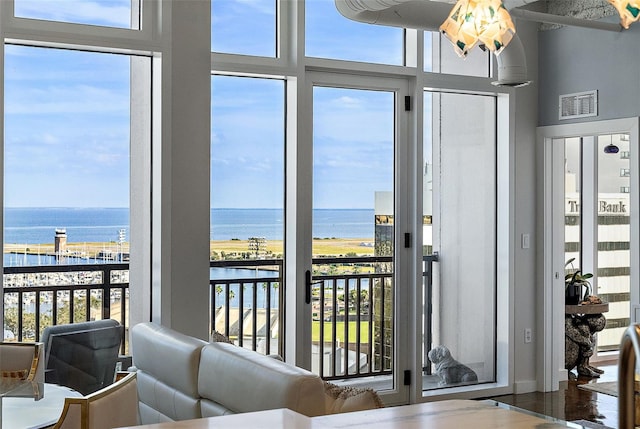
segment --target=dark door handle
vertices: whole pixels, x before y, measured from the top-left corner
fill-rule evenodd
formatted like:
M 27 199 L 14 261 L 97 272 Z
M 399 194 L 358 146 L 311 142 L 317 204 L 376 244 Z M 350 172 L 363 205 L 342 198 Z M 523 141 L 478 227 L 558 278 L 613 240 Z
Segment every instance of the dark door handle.
M 312 288 L 313 285 L 318 284 L 322 284 L 323 282 L 322 280 L 314 282 L 312 280 L 311 271 L 307 270 L 305 273 L 305 303 L 308 304 L 311 302 Z
M 305 303 L 308 304 L 311 302 L 311 274 L 310 270 L 307 270 L 305 274 Z

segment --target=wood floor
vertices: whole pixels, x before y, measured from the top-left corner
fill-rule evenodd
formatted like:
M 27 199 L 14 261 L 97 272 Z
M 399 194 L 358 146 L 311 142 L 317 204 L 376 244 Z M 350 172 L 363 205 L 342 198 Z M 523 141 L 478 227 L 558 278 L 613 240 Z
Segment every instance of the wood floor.
M 617 365 L 599 365 L 598 367 L 606 372 L 599 378 L 589 378 L 580 376 L 577 380 L 570 380 L 559 391 L 547 393 L 538 392 L 523 394 L 498 396 L 491 399 L 521 408 L 567 421 L 580 420 L 586 420 L 608 426 L 615 429 L 618 424 L 618 405 L 617 398 L 609 395 L 580 389 L 576 386 L 580 384 L 602 381 L 617 381 Z

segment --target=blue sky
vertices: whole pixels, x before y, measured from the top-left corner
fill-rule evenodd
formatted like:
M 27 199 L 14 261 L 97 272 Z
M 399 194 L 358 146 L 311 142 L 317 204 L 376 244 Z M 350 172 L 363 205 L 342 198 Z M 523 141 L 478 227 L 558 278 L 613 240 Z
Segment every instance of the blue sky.
M 129 62 L 126 56 L 14 46 L 7 46 L 5 57 L 5 205 L 11 207 L 48 206 L 93 207 L 127 207 L 129 195 Z M 283 81 L 221 77 L 212 79 L 212 207 L 283 207 L 284 86 Z M 314 207 L 373 208 L 373 191 L 388 190 L 392 184 L 392 153 L 390 149 L 393 127 L 389 100 L 379 102 L 389 94 L 347 90 L 316 90 L 315 111 L 315 173 L 318 180 L 314 188 Z M 310 0 L 307 4 L 307 51 L 308 55 L 396 64 L 401 63 L 402 29 L 355 23 L 340 16 L 331 0 Z M 214 0 L 212 6 L 212 47 L 216 51 L 275 56 L 275 13 L 272 0 Z M 129 0 L 47 0 L 16 0 L 16 14 L 28 17 L 120 27 L 129 27 Z

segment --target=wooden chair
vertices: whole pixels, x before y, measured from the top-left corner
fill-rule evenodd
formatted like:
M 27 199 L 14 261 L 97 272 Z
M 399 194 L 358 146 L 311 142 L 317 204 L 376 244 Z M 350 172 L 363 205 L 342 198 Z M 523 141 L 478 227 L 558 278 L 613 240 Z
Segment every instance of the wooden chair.
M 107 387 L 85 396 L 77 398 L 66 398 L 61 416 L 53 429 L 110 429 L 116 427 L 139 425 L 137 386 L 136 373 L 127 373 L 126 375 Z

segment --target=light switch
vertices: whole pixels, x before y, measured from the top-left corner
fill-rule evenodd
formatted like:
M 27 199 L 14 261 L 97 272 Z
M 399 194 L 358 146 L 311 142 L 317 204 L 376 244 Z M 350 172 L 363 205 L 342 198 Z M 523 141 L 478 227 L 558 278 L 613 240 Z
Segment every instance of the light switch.
M 529 249 L 530 247 L 530 235 L 528 234 L 522 234 L 521 240 L 522 244 L 521 242 L 522 249 Z

